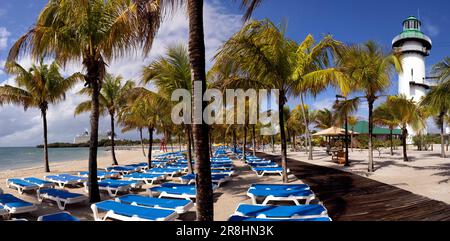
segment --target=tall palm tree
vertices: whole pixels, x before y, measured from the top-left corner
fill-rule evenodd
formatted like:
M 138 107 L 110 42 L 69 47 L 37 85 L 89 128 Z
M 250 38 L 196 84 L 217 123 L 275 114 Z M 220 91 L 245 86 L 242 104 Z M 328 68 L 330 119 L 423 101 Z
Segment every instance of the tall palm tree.
M 44 155 L 44 166 L 45 172 L 50 172 L 48 152 L 47 123 L 47 112 L 50 104 L 55 104 L 65 99 L 67 90 L 68 92 L 82 77 L 81 73 L 76 73 L 65 79 L 59 72 L 59 67 L 56 62 L 51 63 L 50 65 L 44 64 L 44 60 L 40 59 L 39 65 L 32 65 L 32 67 L 27 70 L 16 62 L 8 62 L 5 67 L 5 71 L 8 73 L 16 76 L 15 80 L 17 87 L 8 85 L 0 86 L 0 103 L 10 103 L 24 106 L 25 111 L 29 108 L 38 108 L 41 112 L 43 123 Z
M 134 81 L 129 80 L 122 84 L 123 76 L 114 76 L 110 74 L 106 74 L 103 83 L 102 88 L 99 94 L 99 109 L 100 115 L 104 115 L 108 114 L 110 118 L 111 138 L 111 143 L 112 165 L 118 165 L 117 159 L 115 153 L 115 117 L 118 112 L 126 103 L 129 95 L 135 85 Z M 89 112 L 92 108 L 92 102 L 89 100 L 81 103 L 76 107 L 75 112 L 75 116 L 85 112 Z M 92 89 L 88 88 L 84 88 L 78 93 L 81 94 L 91 96 L 92 94 Z
M 425 126 L 425 119 L 422 114 L 423 112 L 419 107 L 412 99 L 408 99 L 403 95 L 399 95 L 397 96 L 389 96 L 386 102 L 386 104 L 392 111 L 393 116 L 395 121 L 401 126 L 402 132 L 403 158 L 406 163 L 408 161 L 407 150 L 407 141 L 406 143 L 408 133 L 407 130 L 407 126 L 411 126 L 415 131 L 421 131 Z
M 140 13 L 134 1 L 120 0 L 115 1 L 93 0 L 88 1 L 82 0 L 65 1 L 61 0 L 49 0 L 31 29 L 17 40 L 9 52 L 8 60 L 14 60 L 23 52 L 29 52 L 35 58 L 50 56 L 54 56 L 56 60 L 64 64 L 70 61 L 81 61 L 86 71 L 84 78 L 87 86 L 92 89 L 91 129 L 90 135 L 88 189 L 90 202 L 98 202 L 100 198 L 97 179 L 97 157 L 99 110 L 99 97 L 106 68 L 106 62 L 126 54 L 128 50 L 144 45 L 144 53 L 148 53 L 161 20 L 159 1 L 151 1 L 151 6 L 147 6 L 146 24 L 142 25 L 136 22 Z
M 212 190 L 209 153 L 206 148 L 208 148 L 208 127 L 205 123 L 193 125 L 194 149 L 196 159 L 197 179 L 197 220 L 202 221 L 213 221 L 213 194 Z M 205 50 L 203 18 L 203 0 L 187 0 L 187 4 L 189 23 L 189 57 L 192 76 L 192 84 L 196 81 L 200 81 L 202 86 L 202 97 L 206 88 Z M 156 14 L 152 12 L 148 5 L 160 1 L 150 0 L 133 0 L 137 3 L 139 26 L 142 28 L 140 36 L 146 36 L 158 27 L 150 20 L 150 24 L 146 23 L 150 19 L 155 18 Z M 241 0 L 241 7 L 246 9 L 243 19 L 246 20 L 251 17 L 253 10 L 261 4 L 264 0 Z M 162 3 L 165 3 L 164 8 L 172 8 L 176 5 L 183 2 L 179 0 L 169 0 Z M 202 106 L 194 107 L 199 108 L 203 111 L 206 106 L 204 101 Z
M 438 80 L 437 85 L 432 87 L 425 97 L 421 101 L 421 105 L 428 110 L 431 114 L 436 116 L 436 122 L 440 128 L 441 144 L 441 157 L 444 158 L 446 157 L 445 150 L 445 132 L 444 134 L 445 119 L 450 113 L 450 58 L 446 56 L 446 58 L 434 66 L 432 72 L 437 76 Z
M 326 108 L 319 110 L 316 112 L 314 121 L 316 125 L 315 127 L 321 129 L 327 129 L 332 127 L 335 126 L 336 123 L 335 116 L 334 116 L 332 111 Z
M 221 64 L 225 60 L 233 59 L 238 64 L 240 69 L 248 73 L 252 81 L 259 82 L 259 85 L 268 88 L 279 90 L 278 107 L 278 111 L 280 130 L 282 153 L 283 181 L 287 183 L 287 164 L 286 137 L 283 110 L 287 100 L 287 96 L 291 94 L 294 83 L 291 78 L 292 72 L 291 63 L 297 46 L 295 42 L 286 37 L 284 29 L 279 28 L 267 19 L 260 21 L 253 21 L 249 23 L 227 41 L 221 49 L 216 57 L 217 64 Z
M 351 132 L 350 137 L 351 151 L 353 152 L 354 143 L 353 142 L 354 135 L 355 129 L 356 124 L 359 122 L 358 117 L 354 116 L 348 116 L 348 125 L 350 125 L 350 128 Z
M 402 68 L 399 56 L 395 53 L 386 53 L 374 41 L 369 41 L 361 45 L 346 46 L 339 49 L 336 69 L 339 74 L 344 76 L 342 79 L 347 81 L 351 90 L 358 93 L 363 93 L 363 95 L 341 102 L 340 107 L 346 110 L 344 112 L 350 113 L 356 110 L 362 99 L 366 100 L 368 104 L 368 116 L 369 126 L 368 131 L 369 139 L 368 143 L 369 149 L 368 160 L 368 172 L 374 172 L 373 153 L 373 111 L 375 101 L 380 97 L 384 90 L 390 86 L 390 79 L 394 69 L 397 72 L 401 72 Z
M 169 46 L 166 50 L 166 54 L 157 58 L 156 60 L 143 68 L 142 75 L 142 83 L 144 84 L 153 83 L 157 88 L 160 95 L 170 101 L 173 92 L 178 89 L 188 90 L 192 95 L 192 84 L 188 52 L 184 45 L 179 44 L 177 45 Z M 187 151 L 188 169 L 189 173 L 193 173 L 191 143 L 192 141 L 190 137 L 192 133 L 192 126 L 189 124 L 183 124 L 187 141 L 188 139 Z
M 400 125 L 399 120 L 397 119 L 393 109 L 389 104 L 390 103 L 386 102 L 377 107 L 374 111 L 373 114 L 373 119 L 375 124 L 379 124 L 383 126 L 387 126 L 389 128 L 390 132 L 390 154 L 394 156 L 393 137 L 393 132 L 394 128 Z
M 343 80 L 342 74 L 334 68 L 329 67 L 331 60 L 331 58 L 342 45 L 339 41 L 334 40 L 330 35 L 324 37 L 320 42 L 316 43 L 315 39 L 309 34 L 299 45 L 295 54 L 292 78 L 297 81 L 294 89 L 294 93 L 300 96 L 300 106 L 303 112 L 305 130 L 308 141 L 309 151 L 308 159 L 313 160 L 313 151 L 311 134 L 309 128 L 306 117 L 308 116 L 304 107 L 304 98 L 309 93 L 315 96 L 326 87 L 324 86 L 331 84 L 340 88 L 342 93 L 346 94 L 349 89 L 347 82 Z M 320 85 L 325 82 L 325 85 Z

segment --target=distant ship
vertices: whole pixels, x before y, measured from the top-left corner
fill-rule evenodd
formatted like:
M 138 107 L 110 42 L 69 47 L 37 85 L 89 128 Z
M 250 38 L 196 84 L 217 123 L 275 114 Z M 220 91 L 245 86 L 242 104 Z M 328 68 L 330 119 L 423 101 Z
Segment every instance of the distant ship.
M 88 143 L 90 139 L 90 135 L 88 130 L 85 130 L 84 132 L 80 134 L 75 137 L 73 143 L 76 144 Z M 98 138 L 99 141 L 105 140 L 109 140 L 110 138 L 110 136 L 106 134 L 103 134 L 99 133 Z

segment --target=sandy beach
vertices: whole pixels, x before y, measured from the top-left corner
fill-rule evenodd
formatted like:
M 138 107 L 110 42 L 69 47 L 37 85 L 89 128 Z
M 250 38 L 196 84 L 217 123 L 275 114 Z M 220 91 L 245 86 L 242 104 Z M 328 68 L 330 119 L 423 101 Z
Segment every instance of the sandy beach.
M 246 196 L 246 192 L 250 185 L 254 183 L 281 183 L 281 176 L 267 176 L 260 178 L 255 175 L 243 162 L 234 160 L 236 173 L 230 182 L 226 183 L 215 191 L 215 195 L 214 216 L 216 221 L 226 221 L 231 214 L 233 214 L 239 203 L 251 203 L 250 198 Z M 33 168 L 19 169 L 15 170 L 0 172 L 0 187 L 6 193 L 12 194 L 22 199 L 39 205 L 39 209 L 31 214 L 16 215 L 15 218 L 25 218 L 29 220 L 36 220 L 38 216 L 58 212 L 59 210 L 54 202 L 44 202 L 40 205 L 34 193 L 20 195 L 16 190 L 11 189 L 6 186 L 6 179 L 10 178 L 33 177 L 41 178 L 48 174 L 44 173 L 42 167 L 35 167 Z M 64 173 L 76 174 L 79 171 L 85 171 L 89 168 L 87 160 L 74 160 L 74 161 L 51 164 L 51 174 Z M 120 150 L 116 152 L 119 164 L 127 164 L 138 163 L 146 161 L 140 149 L 135 149 L 131 150 Z M 69 205 L 66 209 L 74 215 L 82 220 L 93 220 L 93 214 L 88 204 L 83 204 L 79 205 Z M 104 168 L 111 165 L 111 159 L 109 155 L 98 158 L 98 168 Z M 188 212 L 178 219 L 186 221 L 195 220 L 195 208 L 193 208 Z M 83 188 L 67 188 L 68 191 L 77 193 L 86 194 Z M 144 195 L 148 195 L 145 189 L 152 186 L 144 185 L 142 190 L 137 193 Z M 111 199 L 106 193 L 102 193 L 102 200 Z M 301 183 L 299 180 L 295 180 L 295 177 L 291 177 L 293 183 Z M 174 177 L 174 182 L 179 182 L 178 178 Z M 158 155 L 158 152 L 153 153 Z

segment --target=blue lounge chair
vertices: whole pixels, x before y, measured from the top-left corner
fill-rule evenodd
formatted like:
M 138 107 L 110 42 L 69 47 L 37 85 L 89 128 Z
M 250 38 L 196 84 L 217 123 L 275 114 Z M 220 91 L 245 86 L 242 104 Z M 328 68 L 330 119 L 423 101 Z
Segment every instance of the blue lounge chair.
M 81 194 L 68 192 L 69 191 L 54 189 L 41 189 L 37 191 L 37 196 L 39 201 L 42 202 L 45 200 L 51 200 L 56 202 L 58 207 L 60 210 L 64 210 L 67 204 L 72 204 L 86 202 L 88 199 L 88 197 Z
M 315 198 L 315 194 L 310 190 L 308 186 L 304 184 L 292 185 L 277 185 L 261 184 L 257 184 L 250 187 L 247 194 L 252 200 L 253 204 L 257 204 L 257 199 L 263 199 L 262 204 L 265 205 L 272 201 L 293 201 L 296 205 L 300 205 L 300 200 L 305 200 L 305 203 L 308 204 Z
M 177 169 L 159 168 L 152 168 L 144 172 L 146 173 L 153 174 L 162 174 L 168 176 L 173 177 L 183 171 L 181 169 Z
M 131 188 L 130 184 L 121 182 L 119 183 L 114 183 L 102 181 L 100 181 L 99 183 L 98 181 L 99 190 L 103 191 L 107 191 L 109 196 L 111 197 L 115 197 L 120 192 L 124 193 L 124 192 L 128 193 L 131 189 Z M 85 185 L 86 189 L 85 189 L 88 193 L 88 187 L 89 186 Z
M 74 222 L 76 221 L 80 221 L 79 219 L 71 215 L 70 213 L 66 212 L 59 212 L 61 213 L 56 213 L 52 214 L 44 215 L 38 217 L 37 221 L 59 221 L 57 222 L 66 221 Z
M 235 215 L 233 215 L 227 220 L 229 221 L 233 221 L 237 222 L 246 221 L 254 222 L 263 221 L 275 222 L 279 221 L 282 222 L 291 221 L 316 222 L 327 222 L 332 221 L 331 218 L 327 217 L 307 218 L 261 218 L 247 217 Z
M 122 178 L 127 180 L 138 181 L 142 181 L 149 185 L 152 185 L 157 181 L 163 180 L 166 177 L 162 174 L 158 174 L 140 173 L 134 173 L 126 175 L 125 174 Z
M 137 180 L 124 180 L 108 179 L 104 179 L 106 180 L 102 180 L 102 182 L 107 183 L 114 184 L 125 185 L 129 185 L 131 188 L 136 189 L 140 189 L 144 183 L 143 181 Z
M 193 206 L 194 208 L 194 204 L 191 200 L 169 199 L 161 198 L 147 197 L 139 195 L 130 194 L 120 197 L 116 198 L 116 201 L 127 204 L 142 206 L 147 207 L 166 209 L 175 211 L 179 214 L 187 213 Z
M 276 163 L 270 162 L 268 163 L 249 163 L 249 166 L 252 168 L 277 168 L 281 167 Z
M 17 190 L 20 194 L 23 194 L 24 191 L 36 191 L 40 187 L 32 183 L 26 181 L 22 179 L 13 178 L 11 179 L 7 179 L 6 181 L 7 185 L 9 188 Z
M 37 206 L 33 204 L 20 199 L 10 194 L 0 194 L 0 204 L 7 212 L 8 210 L 8 214 L 14 214 L 27 213 L 35 211 L 38 207 Z
M 256 173 L 258 177 L 261 177 L 267 174 L 277 174 L 281 176 L 282 176 L 283 167 L 256 167 L 256 168 L 252 168 L 252 170 Z M 288 172 L 290 171 L 288 170 L 287 170 Z
M 97 173 L 97 179 L 101 180 L 111 178 L 118 178 L 120 177 L 120 173 L 118 172 L 112 172 L 102 171 L 98 170 Z M 88 178 L 89 174 L 89 172 L 83 171 L 82 172 L 78 172 L 78 176 L 85 178 Z
M 58 185 L 59 187 L 64 188 L 67 186 L 72 185 L 74 186 L 82 184 L 87 181 L 87 179 L 82 177 L 75 176 L 67 174 L 61 174 L 57 175 L 53 175 L 45 176 L 44 178 L 48 181 L 52 182 Z
M 272 205 L 268 206 L 264 205 L 258 205 L 240 204 L 233 215 L 248 217 L 261 218 L 309 218 L 328 217 L 326 208 L 322 205 L 316 204 L 305 205 L 295 206 L 280 206 Z
M 223 174 L 213 174 L 211 175 L 212 183 L 217 184 L 217 185 L 219 188 L 221 184 L 226 182 L 229 181 L 230 177 L 229 175 Z M 195 183 L 196 175 L 194 174 L 187 174 L 185 175 L 180 177 L 180 181 L 183 183 L 188 184 L 193 184 Z
M 96 221 L 104 221 L 109 218 L 117 220 L 126 221 L 171 221 L 177 218 L 178 214 L 174 211 L 170 210 L 153 208 L 126 204 L 118 202 L 108 200 L 90 205 Z M 98 213 L 102 211 L 107 213 L 101 218 Z
M 9 214 L 7 209 L 2 205 L 0 203 L 0 217 L 7 216 Z
M 234 173 L 234 171 L 232 170 L 211 170 L 211 174 L 222 174 L 227 175 L 231 177 Z
M 123 175 L 124 174 L 128 174 L 136 172 L 140 169 L 139 168 L 128 166 L 113 166 L 105 168 L 106 171 L 111 172 L 118 172 Z
M 150 192 L 150 196 L 155 196 L 155 194 L 157 194 L 159 198 L 167 197 L 172 198 L 176 198 L 189 200 L 197 198 L 196 197 L 196 189 L 195 185 L 180 184 L 170 183 L 165 183 L 160 186 L 156 187 L 153 187 L 147 190 Z
M 28 177 L 30 178 L 24 178 L 22 179 L 28 182 L 36 185 L 40 187 L 38 188 L 53 188 L 55 185 L 55 183 L 47 181 L 38 178 L 32 177 Z

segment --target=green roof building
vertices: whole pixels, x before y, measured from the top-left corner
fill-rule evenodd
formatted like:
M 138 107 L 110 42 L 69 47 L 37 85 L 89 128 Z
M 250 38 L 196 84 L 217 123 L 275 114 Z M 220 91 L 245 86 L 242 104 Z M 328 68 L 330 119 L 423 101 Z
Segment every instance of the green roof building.
M 349 125 L 348 124 L 348 129 L 351 131 L 357 132 L 359 134 L 368 134 L 368 129 L 369 123 L 366 121 L 359 121 L 359 122 L 354 125 L 355 126 Z M 390 130 L 387 128 L 382 128 L 374 125 L 373 130 L 373 134 L 376 135 L 390 135 Z M 402 133 L 400 129 L 394 129 L 393 132 L 394 135 L 401 135 Z

